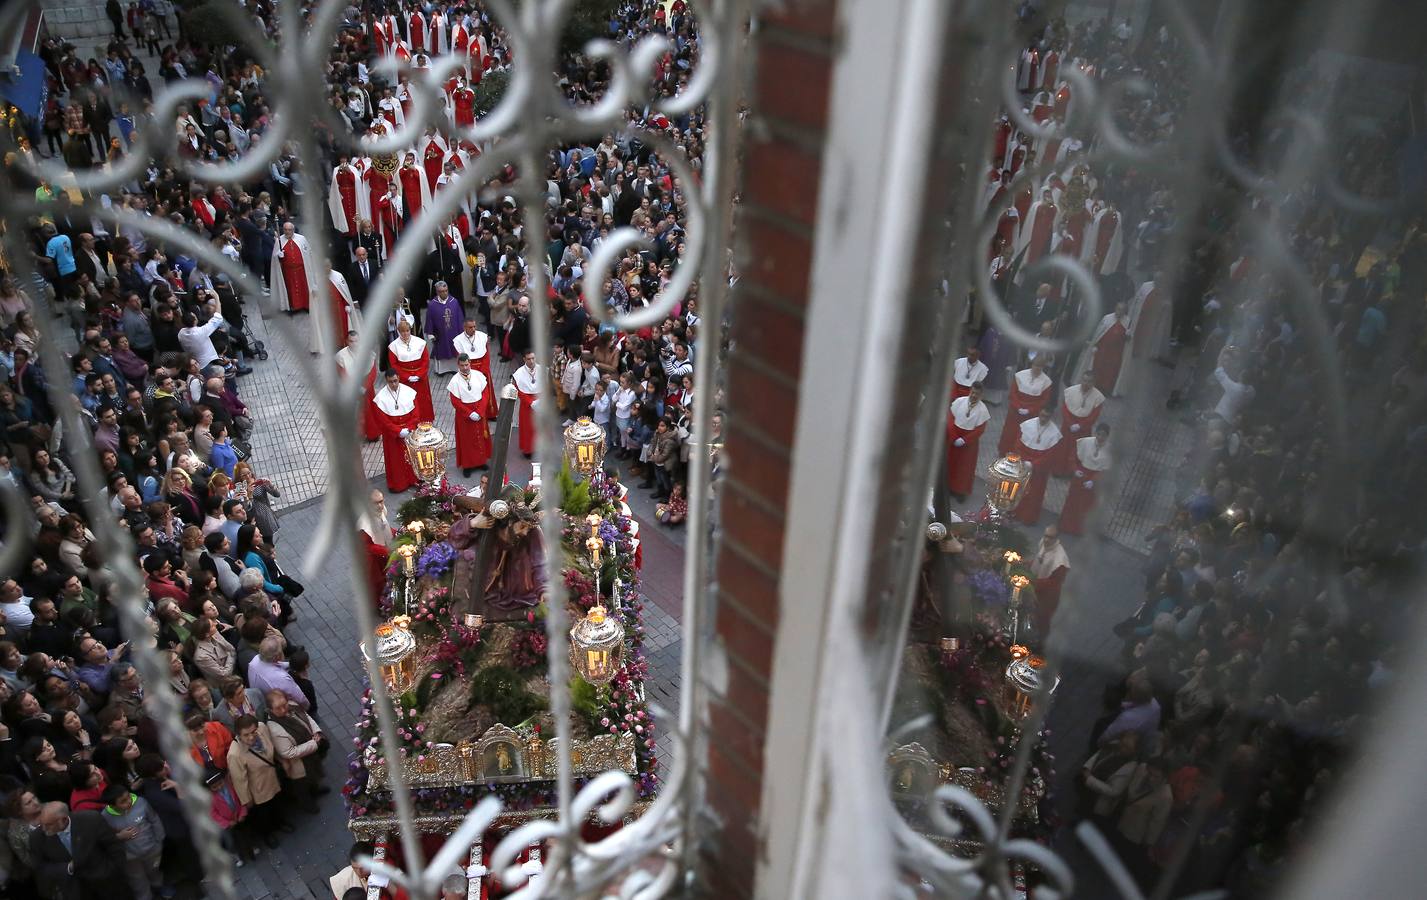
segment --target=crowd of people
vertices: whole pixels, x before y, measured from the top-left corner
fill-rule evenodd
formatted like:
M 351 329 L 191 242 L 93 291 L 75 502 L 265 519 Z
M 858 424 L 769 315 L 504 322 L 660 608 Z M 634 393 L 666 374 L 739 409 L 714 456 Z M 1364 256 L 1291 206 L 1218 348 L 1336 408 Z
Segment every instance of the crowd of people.
M 443 387 L 456 416 L 456 461 L 467 476 L 488 464 L 496 406 L 491 355 L 510 362 L 519 396 L 519 449 L 534 452 L 533 400 L 551 396 L 567 421 L 588 415 L 659 501 L 660 521 L 681 523 L 699 321 L 695 290 L 659 325 L 626 334 L 590 316 L 594 303 L 620 313 L 654 303 L 685 254 L 686 185 L 638 134 L 657 130 L 698 174 L 705 130 L 699 112 L 671 120 L 653 111 L 630 111 L 629 130 L 551 152 L 544 214 L 470 200 L 429 241 L 429 258 L 403 285 L 380 360 L 357 360 L 352 348 L 362 308 L 395 243 L 420 210 L 485 148 L 429 133 L 390 167 L 339 142 L 389 132 L 410 112 L 409 70 L 390 83 L 372 73 L 379 58 L 393 57 L 419 71 L 439 54 L 462 53 L 466 63 L 447 91 L 452 124 L 469 125 L 479 82 L 503 77 L 511 55 L 504 33 L 479 4 L 356 3 L 348 10 L 324 74 L 336 116 L 316 124 L 320 158 L 304 159 L 286 145 L 258 180 L 220 185 L 188 183 L 165 164 L 168 154 L 204 161 L 238 160 L 263 142 L 275 108 L 256 60 L 187 40 L 169 4 L 144 1 L 124 7 L 110 1 L 114 33 L 101 60 L 81 60 L 71 45 L 51 40 L 43 46 L 50 100 L 38 119 L 15 128 L 4 172 L 42 208 L 27 236 L 32 258 L 0 279 L 0 479 L 30 498 L 35 515 L 29 535 L 33 560 L 0 589 L 0 780 L 7 816 L 0 866 L 13 897 L 166 896 L 202 877 L 150 710 L 152 694 L 129 659 L 139 641 L 167 653 L 170 685 L 183 699 L 192 758 L 202 769 L 214 820 L 239 866 L 277 843 L 317 806 L 326 742 L 304 651 L 284 633 L 299 614 L 302 585 L 278 561 L 277 486 L 257 474 L 249 440 L 255 425 L 240 388 L 264 355 L 246 328 L 242 286 L 128 226 L 113 229 L 79 205 L 87 200 L 180 224 L 246 270 L 248 283 L 289 314 L 311 309 L 310 285 L 328 283 L 338 329 L 326 347 L 349 375 L 369 378 L 361 426 L 366 437 L 398 445 L 418 423 L 435 419 L 432 389 Z M 131 182 L 92 198 L 29 174 L 24 159 L 56 157 L 73 169 L 113 166 L 133 151 L 136 121 L 151 114 L 152 89 L 140 46 L 157 56 L 164 83 L 201 78 L 209 94 L 177 111 L 173 140 Z M 107 510 L 131 536 L 145 582 L 146 633 L 127 634 L 118 622 L 114 561 L 104 557 L 75 472 L 78 453 L 97 453 Z M 672 96 L 687 84 L 700 50 L 683 3 L 624 2 L 612 9 L 607 35 L 624 42 L 658 30 L 673 44 L 653 75 L 656 95 Z M 621 226 L 633 226 L 651 243 L 622 255 L 597 296 L 586 296 L 582 279 L 594 248 Z M 608 87 L 609 69 L 570 51 L 561 60 L 560 82 L 573 102 L 592 103 Z M 535 302 L 551 307 L 555 366 L 547 373 L 535 366 L 529 311 Z M 41 329 L 73 333 L 68 372 L 49 371 L 40 357 Z M 306 191 L 327 192 L 328 222 L 296 222 L 297 203 Z M 415 483 L 405 453 L 386 453 L 388 486 L 399 491 Z M 313 257 L 305 232 L 327 243 L 333 266 L 326 279 L 308 276 Z M 246 7 L 263 34 L 279 36 L 274 3 Z M 529 292 L 531 265 L 548 272 L 546 296 Z M 87 435 L 75 434 L 61 415 L 72 411 Z
M 1202 209 L 1148 171 L 1107 164 L 1074 138 L 1034 139 L 1004 117 L 998 124 L 987 194 L 987 215 L 1000 217 L 989 255 L 991 284 L 1018 324 L 1045 337 L 1066 333 L 1079 312 L 1073 283 L 1021 278 L 1021 271 L 1042 256 L 1068 252 L 1097 277 L 1109 310 L 1084 349 L 1065 358 L 1015 348 L 990 324 L 956 365 L 954 396 L 948 415 L 948 483 L 954 496 L 972 493 L 978 440 L 991 419 L 985 396 L 1006 404 L 999 452 L 1017 452 L 1036 466 L 1016 517 L 1027 525 L 1039 521 L 1046 478 L 1071 477 L 1059 530 L 1083 531 L 1095 482 L 1110 464 L 1100 415 L 1110 399 L 1166 381 L 1149 375 L 1160 362 L 1176 371 L 1169 406 L 1193 424 L 1195 445 L 1169 478 L 1180 497 L 1170 520 L 1146 535 L 1143 602 L 1112 629 L 1122 645 L 1077 778 L 1075 813 L 1098 824 L 1145 889 L 1173 862 L 1180 892 L 1226 887 L 1236 896 L 1264 896 L 1291 863 L 1392 679 L 1402 651 L 1384 626 L 1409 618 L 1404 586 L 1424 539 L 1420 515 L 1394 499 L 1423 485 L 1421 405 L 1427 386 L 1421 298 L 1427 291 L 1427 241 L 1420 223 L 1384 202 L 1380 215 L 1362 217 L 1332 203 L 1322 178 L 1279 200 L 1244 198 L 1228 168 L 1210 170 Z M 1049 22 L 1019 56 L 1018 83 L 1026 114 L 1040 122 L 1062 121 L 1074 98 L 1059 68 L 1070 64 L 1106 82 L 1137 76 L 1153 88 L 1122 108 L 1124 135 L 1147 145 L 1172 138 L 1186 102 L 1188 55 L 1169 27 L 1144 33 L 1107 20 L 1071 27 Z M 1393 181 L 1393 152 L 1404 140 L 1401 124 L 1389 121 L 1378 133 L 1352 138 L 1324 168 L 1346 191 L 1386 201 Z M 1313 297 L 1295 296 L 1298 284 L 1267 266 L 1254 240 L 1254 221 L 1272 221 L 1312 286 Z M 1287 73 L 1287 96 L 1332 96 L 1334 86 L 1308 67 Z M 1271 154 L 1293 135 L 1269 130 L 1233 140 L 1234 152 Z M 1016 172 L 1049 157 L 1054 163 L 1016 197 L 1007 191 Z M 1333 347 L 1326 359 L 1310 338 L 1320 325 Z M 1335 406 L 1330 381 L 1356 399 Z M 1182 266 L 1163 254 L 1183 240 Z M 1037 615 L 1039 632 L 1056 628 L 1051 615 Z

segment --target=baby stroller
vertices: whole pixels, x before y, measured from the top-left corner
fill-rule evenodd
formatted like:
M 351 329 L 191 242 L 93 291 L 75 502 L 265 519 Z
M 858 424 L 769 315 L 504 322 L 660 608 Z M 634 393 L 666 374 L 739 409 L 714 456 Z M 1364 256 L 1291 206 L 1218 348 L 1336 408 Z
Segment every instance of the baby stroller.
M 231 284 L 227 279 L 220 275 L 213 283 L 219 298 L 220 310 L 226 322 L 237 324 L 237 334 L 231 339 L 235 349 L 247 355 L 251 359 L 266 360 L 270 357 L 263 341 L 257 339 L 249 326 L 242 304 Z

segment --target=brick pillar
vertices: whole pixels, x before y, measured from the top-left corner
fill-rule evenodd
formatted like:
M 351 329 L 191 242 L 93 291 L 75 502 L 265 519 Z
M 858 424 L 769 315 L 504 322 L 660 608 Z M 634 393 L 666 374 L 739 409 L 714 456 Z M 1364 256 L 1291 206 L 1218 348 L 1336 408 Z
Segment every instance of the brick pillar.
M 733 299 L 732 351 L 728 360 L 720 541 L 716 559 L 717 598 L 714 627 L 728 658 L 726 691 L 711 690 L 707 804 L 721 824 L 703 845 L 699 883 L 706 897 L 751 898 L 760 845 L 757 837 L 774 631 L 779 621 L 778 592 L 804 337 L 804 317 L 811 286 L 811 262 L 835 45 L 835 0 L 791 0 L 784 9 L 762 13 L 753 41 L 754 76 L 738 226 L 740 280 Z

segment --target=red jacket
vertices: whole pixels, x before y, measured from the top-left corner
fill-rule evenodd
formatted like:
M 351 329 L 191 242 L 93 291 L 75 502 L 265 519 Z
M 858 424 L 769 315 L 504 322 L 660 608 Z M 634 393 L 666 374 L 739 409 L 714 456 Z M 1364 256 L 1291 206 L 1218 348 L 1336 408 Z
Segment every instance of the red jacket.
M 233 741 L 233 736 L 224 725 L 218 722 L 209 721 L 204 724 L 207 748 L 214 763 L 219 769 L 226 771 L 228 767 L 227 757 L 229 748 Z M 204 765 L 204 760 L 197 747 L 190 747 L 190 753 L 195 762 L 200 766 Z

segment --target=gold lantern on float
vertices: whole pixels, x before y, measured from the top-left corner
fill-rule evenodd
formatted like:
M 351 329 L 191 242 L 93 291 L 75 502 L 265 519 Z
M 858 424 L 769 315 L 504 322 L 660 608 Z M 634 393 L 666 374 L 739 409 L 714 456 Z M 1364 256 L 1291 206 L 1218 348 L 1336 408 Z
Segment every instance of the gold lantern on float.
M 419 479 L 425 483 L 431 483 L 440 479 L 444 473 L 447 442 L 445 435 L 431 422 L 423 422 L 410 432 L 406 440 L 406 451 L 412 468 Z
M 573 471 L 586 476 L 590 475 L 601 468 L 606 452 L 606 439 L 605 430 L 586 416 L 582 416 L 564 430 L 564 446 L 566 458 Z
M 987 503 L 994 519 L 1011 513 L 1022 497 L 1024 489 L 1031 477 L 1033 469 L 1032 464 L 1022 459 L 1019 454 L 1010 453 L 998 459 L 988 467 L 987 474 L 990 487 L 987 494 Z
M 375 660 L 379 668 L 380 674 L 389 692 L 402 693 L 412 688 L 415 682 L 416 666 L 416 639 L 404 625 L 395 621 L 378 625 L 374 631 L 374 642 L 362 642 L 361 649 L 365 658 Z
M 1008 704 L 1016 717 L 1023 719 L 1027 717 L 1032 710 L 1036 694 L 1044 689 L 1047 694 L 1053 694 L 1060 684 L 1060 679 L 1058 675 L 1047 684 L 1045 677 L 1045 660 L 1039 656 L 1030 654 L 1026 647 L 1012 647 L 1013 657 L 1005 672 Z M 1023 651 L 1019 657 L 1013 652 L 1017 649 Z
M 596 605 L 570 631 L 570 660 L 573 668 L 587 682 L 597 685 L 611 682 L 623 664 L 625 629 L 617 617 L 609 616 L 604 606 Z

